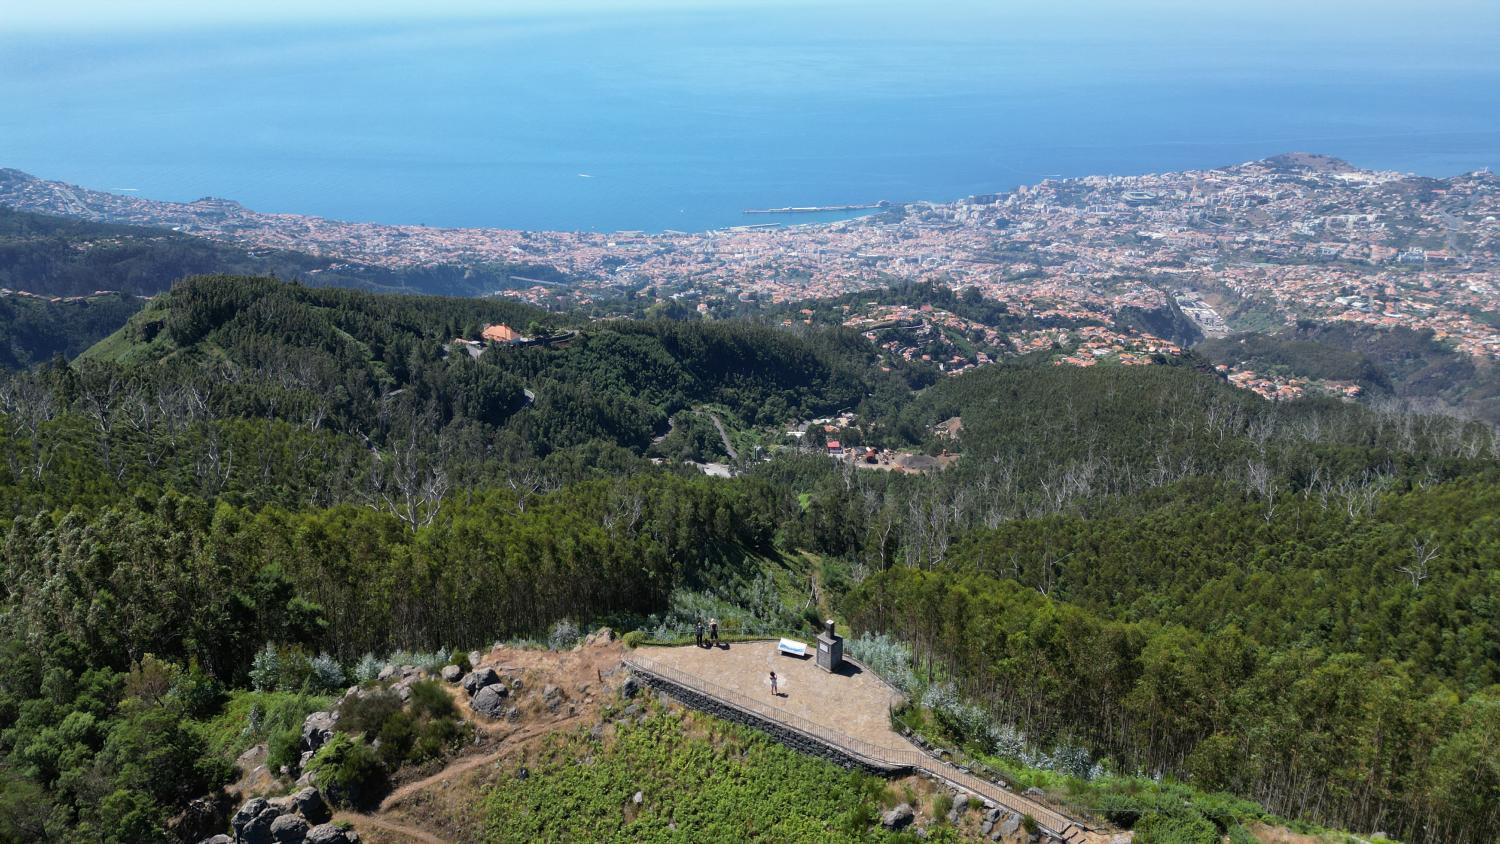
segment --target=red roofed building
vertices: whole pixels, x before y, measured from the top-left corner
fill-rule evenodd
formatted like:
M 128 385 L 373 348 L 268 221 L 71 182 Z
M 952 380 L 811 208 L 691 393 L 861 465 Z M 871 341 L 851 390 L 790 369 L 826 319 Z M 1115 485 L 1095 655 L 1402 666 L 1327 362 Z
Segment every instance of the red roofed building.
M 487 342 L 503 344 L 515 344 L 526 340 L 521 334 L 505 324 L 493 324 L 485 327 L 482 332 L 482 338 Z

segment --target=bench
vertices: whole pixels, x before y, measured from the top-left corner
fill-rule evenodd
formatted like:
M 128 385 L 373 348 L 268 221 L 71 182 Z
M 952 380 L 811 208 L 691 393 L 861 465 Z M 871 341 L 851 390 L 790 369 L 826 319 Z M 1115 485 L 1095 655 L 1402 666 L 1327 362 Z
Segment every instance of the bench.
M 782 654 L 805 658 L 807 655 L 807 650 L 808 646 L 804 643 L 798 641 L 785 638 L 781 638 L 776 649 Z

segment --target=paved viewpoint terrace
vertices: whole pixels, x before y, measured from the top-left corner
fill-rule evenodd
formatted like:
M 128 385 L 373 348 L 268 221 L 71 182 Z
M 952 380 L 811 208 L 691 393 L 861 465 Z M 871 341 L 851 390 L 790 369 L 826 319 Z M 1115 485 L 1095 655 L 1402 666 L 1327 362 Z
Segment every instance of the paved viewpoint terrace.
M 774 641 L 723 643 L 713 650 L 693 646 L 639 649 L 638 656 L 713 685 L 703 690 L 712 694 L 715 686 L 823 728 L 884 748 L 916 749 L 890 727 L 889 710 L 901 702 L 901 694 L 872 673 L 847 660 L 839 674 L 831 674 L 816 667 L 812 646 L 806 659 L 779 654 Z M 778 675 L 780 695 L 773 698 L 768 677 L 773 670 Z
M 1068 842 L 1107 841 L 1108 836 L 1087 828 L 1043 804 L 980 779 L 920 750 L 891 727 L 889 713 L 903 696 L 871 672 L 848 659 L 840 672 L 830 674 L 818 668 L 812 655 L 800 658 L 779 654 L 775 641 L 725 643 L 712 649 L 691 646 L 641 648 L 627 655 L 626 662 L 635 669 L 710 697 L 763 720 L 774 721 L 885 767 L 920 769 L 1015 812 L 1032 815 L 1049 830 Z M 772 695 L 769 676 L 773 670 L 778 676 L 779 695 Z

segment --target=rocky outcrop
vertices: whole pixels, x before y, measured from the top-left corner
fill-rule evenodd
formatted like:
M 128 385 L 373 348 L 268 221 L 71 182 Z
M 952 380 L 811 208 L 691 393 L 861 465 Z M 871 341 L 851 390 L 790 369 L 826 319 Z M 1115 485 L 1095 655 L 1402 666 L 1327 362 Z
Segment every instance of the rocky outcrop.
M 278 844 L 302 844 L 310 827 L 308 822 L 303 818 L 295 814 L 284 814 L 275 818 L 270 825 L 270 832 L 272 840 Z
M 882 826 L 888 830 L 899 831 L 904 829 L 912 823 L 915 817 L 915 812 L 909 804 L 903 803 L 884 813 L 881 820 Z
M 316 788 L 305 788 L 291 796 L 277 799 L 253 798 L 243 804 L 230 821 L 234 836 L 217 836 L 202 844 L 310 844 L 357 844 L 359 836 L 351 830 L 344 830 L 327 822 L 332 818 L 327 803 Z
M 326 743 L 332 736 L 338 717 L 336 712 L 318 711 L 310 714 L 305 718 L 302 728 L 302 747 L 304 751 L 314 753 Z
M 1011 812 L 998 827 L 1002 836 L 1008 836 L 1013 834 L 1021 827 L 1022 819 L 1020 815 Z
M 564 699 L 564 694 L 560 688 L 551 684 L 547 684 L 542 691 L 542 696 L 544 704 L 550 712 L 556 712 Z
M 492 667 L 481 667 L 475 669 L 463 678 L 461 685 L 465 692 L 472 697 L 485 687 L 493 685 L 499 682 L 500 678 Z
M 497 682 L 481 688 L 473 697 L 471 704 L 472 709 L 477 713 L 492 718 L 499 718 L 505 715 L 509 705 L 510 690 L 505 684 Z
M 330 823 L 326 823 L 314 827 L 309 830 L 304 840 L 305 844 L 358 844 L 359 836 L 351 830 L 347 831 Z
M 332 819 L 332 812 L 317 788 L 306 787 L 291 797 L 291 807 L 311 824 L 315 825 L 326 823 Z

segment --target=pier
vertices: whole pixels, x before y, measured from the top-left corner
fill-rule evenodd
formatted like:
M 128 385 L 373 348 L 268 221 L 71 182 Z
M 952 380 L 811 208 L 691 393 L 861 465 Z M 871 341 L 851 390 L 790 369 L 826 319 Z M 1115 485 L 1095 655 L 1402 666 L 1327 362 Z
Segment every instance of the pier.
M 891 207 L 892 203 L 886 199 L 873 203 L 818 206 L 804 206 L 758 209 L 744 209 L 743 214 L 794 214 L 879 209 Z

